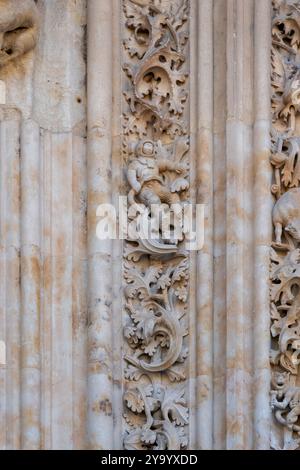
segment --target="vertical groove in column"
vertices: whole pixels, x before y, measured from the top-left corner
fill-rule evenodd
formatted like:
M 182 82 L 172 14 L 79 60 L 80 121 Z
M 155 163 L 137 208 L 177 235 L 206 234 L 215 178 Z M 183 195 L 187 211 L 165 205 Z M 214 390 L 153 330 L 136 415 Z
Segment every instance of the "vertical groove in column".
M 190 283 L 189 306 L 189 378 L 188 382 L 189 390 L 189 450 L 198 449 L 198 435 L 197 431 L 198 427 L 197 390 L 197 363 L 198 359 L 197 346 L 197 326 L 198 322 L 197 313 L 197 304 L 196 293 L 198 288 L 197 269 L 197 265 L 198 251 L 191 251 L 189 256 L 190 262 Z M 196 202 L 198 186 L 197 178 L 198 138 L 198 79 L 198 63 L 199 59 L 198 54 L 198 0 L 190 0 L 190 7 L 190 75 L 189 79 L 190 85 L 190 97 L 189 101 L 190 111 L 190 201 L 194 205 Z
M 213 340 L 212 336 L 213 328 L 213 137 L 213 19 L 213 3 L 209 0 L 201 0 L 199 4 L 198 33 L 199 46 L 198 53 L 198 148 L 197 181 L 198 190 L 197 199 L 197 204 L 205 204 L 205 229 L 204 246 L 198 255 L 197 264 L 197 309 L 198 313 L 197 330 L 198 345 L 197 370 L 197 423 L 198 441 L 197 445 L 199 449 L 212 449 L 213 421 Z
M 246 449 L 252 447 L 251 396 L 252 379 L 251 342 L 252 335 L 251 326 L 252 272 L 250 255 L 252 248 L 251 225 L 252 209 L 251 205 L 252 195 L 252 79 L 252 35 L 253 1 L 228 0 L 227 19 L 227 140 L 226 148 L 227 152 L 226 162 L 227 177 L 226 198 L 227 238 L 226 257 L 227 293 L 227 382 L 226 386 L 227 398 L 227 449 Z
M 5 263 L 5 283 L 4 287 L 5 297 L 5 302 L 4 306 L 6 318 L 6 343 L 7 347 L 6 368 L 6 450 L 20 450 L 20 350 L 21 326 L 20 309 L 21 305 L 20 298 L 20 148 L 19 144 L 20 138 L 20 116 L 17 110 L 7 108 L 1 117 L 0 134 L 0 152 L 2 164 L 3 176 L 6 191 L 4 217 L 1 222 L 4 225 L 0 228 L 3 236 Z
M 52 392 L 51 382 L 52 358 L 51 354 L 52 344 L 52 331 L 51 327 L 52 315 L 52 289 L 51 266 L 51 233 L 52 213 L 51 209 L 52 189 L 52 167 L 51 163 L 52 147 L 51 133 L 48 131 L 41 131 L 41 139 L 40 156 L 42 188 L 41 217 L 42 224 L 41 229 L 41 244 L 42 262 L 41 283 L 42 287 L 41 292 L 41 308 L 42 314 L 41 319 L 41 368 L 42 372 L 41 379 L 41 445 L 42 449 L 50 450 L 52 447 L 52 431 L 51 414 Z
M 122 421 L 123 417 L 120 411 L 123 406 L 123 362 L 122 353 L 124 340 L 122 322 L 122 292 L 123 288 L 122 279 L 122 262 L 123 244 L 122 240 L 113 240 L 113 299 L 112 306 L 113 336 L 112 340 L 113 346 L 113 356 L 114 360 L 113 369 L 113 376 L 114 380 L 113 395 L 114 433 L 114 444 L 113 448 L 118 450 L 123 448 L 123 438 Z M 120 20 L 122 12 L 120 0 L 113 0 L 113 19 L 112 32 L 115 46 L 113 70 L 113 106 L 112 111 L 113 115 L 112 124 L 112 186 L 114 189 L 112 196 L 112 202 L 117 211 L 119 204 L 119 196 L 125 192 L 122 191 L 123 179 L 123 169 L 121 143 L 121 106 L 122 92 L 121 77 L 122 73 L 121 58 L 121 51 L 122 45 L 121 41 Z
M 6 227 L 7 207 L 8 181 L 6 176 L 7 172 L 6 168 L 7 164 L 3 131 L 3 118 L 1 115 L 0 128 L 0 294 L 0 340 L 4 342 L 7 346 L 7 329 L 6 306 L 6 288 L 7 270 L 6 247 L 7 247 L 6 236 L 7 229 Z M 7 395 L 6 397 L 8 368 L 6 364 L 0 364 L 0 420 L 1 424 L 0 431 L 0 450 L 6 450 L 7 418 Z
M 111 267 L 112 255 L 112 244 L 110 240 L 104 241 L 98 240 L 96 236 L 96 211 L 98 204 L 111 202 L 111 160 L 112 144 L 111 140 L 112 128 L 112 62 L 113 58 L 112 41 L 112 3 L 105 0 L 89 0 L 88 5 L 88 265 L 88 293 L 89 297 L 88 344 L 88 410 L 87 425 L 88 447 L 92 449 L 108 449 L 113 447 L 113 426 L 112 403 L 113 390 L 112 363 L 112 317 L 111 313 L 112 295 L 112 271 Z
M 227 0 L 214 0 L 214 127 L 214 170 L 213 174 L 214 186 L 214 282 L 213 290 L 214 314 L 214 361 L 213 365 L 214 375 L 214 398 L 213 403 L 214 423 L 213 427 L 214 437 L 214 449 L 220 450 L 226 448 L 226 78 L 226 31 L 227 12 L 226 7 Z
M 22 123 L 21 146 L 21 296 L 22 338 L 21 343 L 22 347 L 21 354 L 21 445 L 23 449 L 40 449 L 40 443 L 40 313 L 41 262 L 40 239 L 40 150 L 39 127 L 34 121 L 27 120 Z
M 42 234 L 41 239 L 42 264 L 41 281 L 42 288 L 41 299 L 42 310 L 41 323 L 41 365 L 42 369 L 41 384 L 41 445 L 43 449 L 72 449 L 74 444 L 74 431 L 73 427 L 74 411 L 74 404 L 73 381 L 79 371 L 80 363 L 76 367 L 76 374 L 73 373 L 73 328 L 76 317 L 73 319 L 74 305 L 73 286 L 78 287 L 73 256 L 73 167 L 76 154 L 73 150 L 73 139 L 72 132 L 58 133 L 43 131 L 41 138 L 41 178 L 43 182 L 43 197 L 41 205 Z M 82 414 L 77 410 L 77 417 Z M 78 152 L 80 147 L 78 143 Z
M 87 327 L 86 298 L 87 293 L 86 226 L 86 187 L 87 183 L 85 155 L 86 151 L 85 130 L 85 77 L 86 73 L 85 54 L 86 0 L 79 0 L 67 2 L 40 0 L 41 18 L 39 41 L 36 51 L 36 65 L 33 76 L 32 115 L 41 128 L 40 162 L 41 196 L 41 227 L 40 231 L 42 260 L 41 273 L 41 326 L 40 331 L 41 353 L 41 447 L 45 449 L 76 449 L 85 447 L 86 433 L 87 373 L 86 346 Z M 57 43 L 65 45 L 60 48 L 54 47 Z
M 51 359 L 52 366 L 51 373 L 51 410 L 52 448 L 70 450 L 73 446 L 73 427 L 72 404 L 73 396 L 72 391 L 73 371 L 72 356 L 73 352 L 72 311 L 72 289 L 70 285 L 70 279 L 72 279 L 72 258 L 73 240 L 72 236 L 73 226 L 72 203 L 73 199 L 72 188 L 72 131 L 59 133 L 51 133 L 51 161 L 52 183 L 51 206 L 51 224 L 50 228 L 51 238 L 51 250 L 49 254 L 51 258 L 51 328 L 52 332 Z
M 271 2 L 267 0 L 255 0 L 255 28 L 254 32 L 255 44 L 255 76 L 254 89 L 255 93 L 254 154 L 255 174 L 254 197 L 255 212 L 254 227 L 255 256 L 254 263 L 255 267 L 254 278 L 254 392 L 254 449 L 270 449 L 270 373 L 269 358 L 270 342 L 269 269 L 270 246 L 272 239 L 272 223 L 271 219 L 272 207 L 272 198 L 270 192 L 272 173 L 269 161 L 270 145 L 270 71 L 271 37 Z
M 73 400 L 72 404 L 73 450 L 85 449 L 86 434 L 85 430 L 87 401 L 87 386 L 86 382 L 87 372 L 87 269 L 86 222 L 87 175 L 86 166 L 86 139 L 80 135 L 73 134 L 72 141 L 72 190 L 73 194 L 72 201 L 72 212 L 73 216 L 72 225 L 72 288 L 72 315 L 73 343 L 72 350 L 73 382 L 72 386 Z

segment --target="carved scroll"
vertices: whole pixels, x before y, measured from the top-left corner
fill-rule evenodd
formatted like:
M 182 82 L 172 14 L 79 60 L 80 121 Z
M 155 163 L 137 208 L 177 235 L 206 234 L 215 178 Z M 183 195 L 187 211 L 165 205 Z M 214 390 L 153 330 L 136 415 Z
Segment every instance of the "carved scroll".
M 124 244 L 124 336 L 125 340 L 124 371 L 125 390 L 124 395 L 124 448 L 129 449 L 179 449 L 187 447 L 188 411 L 186 389 L 187 327 L 189 258 L 185 248 L 184 229 L 173 231 L 173 225 L 169 223 L 167 237 L 163 230 L 164 216 L 155 212 L 154 207 L 162 205 L 172 212 L 174 219 L 180 227 L 181 213 L 180 209 L 189 196 L 189 178 L 188 155 L 189 150 L 188 119 L 188 26 L 189 0 L 123 0 L 123 88 L 124 92 L 123 115 L 123 154 L 128 193 L 128 237 Z M 136 229 L 150 222 L 152 227 L 147 236 L 135 238 Z
M 275 423 L 271 446 L 276 449 L 298 449 L 300 445 L 300 376 L 299 372 L 300 356 L 300 190 L 300 178 L 300 6 L 298 0 L 273 0 L 272 48 L 272 144 L 271 161 L 274 177 L 272 192 L 276 199 L 273 211 L 274 239 L 271 251 L 271 326 L 272 344 L 271 351 L 272 377 L 271 405 Z

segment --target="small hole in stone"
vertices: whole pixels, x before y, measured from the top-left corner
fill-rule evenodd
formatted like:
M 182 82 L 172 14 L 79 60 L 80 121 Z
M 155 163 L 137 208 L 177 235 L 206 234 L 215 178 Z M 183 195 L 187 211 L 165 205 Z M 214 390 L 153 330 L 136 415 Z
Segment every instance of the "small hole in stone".
M 161 63 L 165 63 L 166 62 L 166 58 L 162 55 L 159 56 L 159 60 Z
M 14 52 L 13 51 L 10 47 L 10 49 L 7 49 L 6 52 L 9 56 L 10 55 Z
M 77 103 L 79 103 L 79 105 L 82 101 L 83 100 L 79 97 L 77 97 Z

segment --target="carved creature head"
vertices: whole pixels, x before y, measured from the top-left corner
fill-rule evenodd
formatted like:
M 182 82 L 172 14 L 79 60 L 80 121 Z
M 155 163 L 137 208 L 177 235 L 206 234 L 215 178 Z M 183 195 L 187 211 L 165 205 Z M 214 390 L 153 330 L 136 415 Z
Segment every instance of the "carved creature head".
M 287 82 L 284 94 L 283 95 L 283 101 L 286 107 L 294 107 L 295 111 L 299 113 L 300 105 L 300 78 L 299 71 L 297 71 L 297 72 L 293 78 Z
M 136 155 L 137 157 L 141 156 L 146 157 L 154 157 L 156 153 L 156 146 L 154 142 L 150 140 L 143 140 L 145 141 L 141 141 L 136 147 Z
M 288 372 L 281 372 L 277 371 L 273 373 L 272 379 L 272 383 L 275 388 L 275 389 L 279 390 L 285 388 L 289 383 L 290 373 Z
M 300 241 L 300 221 L 298 218 L 294 218 L 286 225 L 285 230 L 287 232 L 291 235 L 294 240 Z
M 37 41 L 39 18 L 35 0 L 0 0 L 0 67 L 32 50 L 35 46 Z

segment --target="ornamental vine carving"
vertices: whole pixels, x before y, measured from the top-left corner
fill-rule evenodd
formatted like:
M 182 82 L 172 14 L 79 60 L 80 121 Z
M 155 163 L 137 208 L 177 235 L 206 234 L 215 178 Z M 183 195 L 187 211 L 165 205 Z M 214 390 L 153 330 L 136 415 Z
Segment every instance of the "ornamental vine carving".
M 276 449 L 300 449 L 300 377 L 299 373 L 300 355 L 300 190 L 300 178 L 300 9 L 299 2 L 295 0 L 273 0 L 272 46 L 272 110 L 273 114 L 271 162 L 274 176 L 272 191 L 276 199 L 272 214 L 274 230 L 274 239 L 271 250 L 271 327 L 272 343 L 271 352 L 272 376 L 271 407 L 273 411 L 275 427 L 272 439 L 272 447 Z
M 124 363 L 124 448 L 129 449 L 181 449 L 187 447 L 188 408 L 186 390 L 187 349 L 188 322 L 189 258 L 185 246 L 185 233 L 183 225 L 182 209 L 189 197 L 189 122 L 188 105 L 188 32 L 189 0 L 123 0 L 123 95 L 123 133 L 122 144 L 128 200 L 128 235 L 124 245 L 124 336 L 125 340 Z
M 38 33 L 39 17 L 35 0 L 0 0 L 0 67 L 5 65 L 13 60 L 22 56 L 36 47 Z

